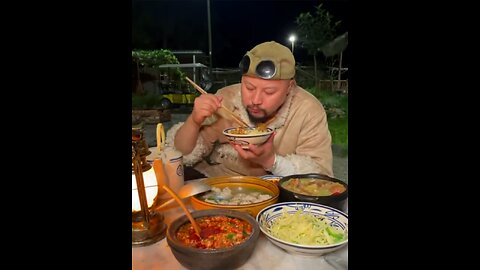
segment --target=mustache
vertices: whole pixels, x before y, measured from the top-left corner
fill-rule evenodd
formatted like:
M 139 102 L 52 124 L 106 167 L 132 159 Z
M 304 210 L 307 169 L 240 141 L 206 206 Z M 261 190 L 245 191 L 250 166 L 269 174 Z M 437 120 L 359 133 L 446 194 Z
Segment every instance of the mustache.
M 264 111 L 262 108 L 256 105 L 247 105 L 247 109 L 252 109 Z

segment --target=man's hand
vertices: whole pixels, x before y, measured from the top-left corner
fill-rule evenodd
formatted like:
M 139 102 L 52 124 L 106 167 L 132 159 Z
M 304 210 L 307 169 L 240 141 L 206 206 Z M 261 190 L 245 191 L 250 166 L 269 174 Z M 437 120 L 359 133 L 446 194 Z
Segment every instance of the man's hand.
M 178 130 L 175 136 L 174 141 L 174 145 L 176 149 L 180 151 L 184 155 L 191 153 L 195 147 L 198 139 L 201 126 L 205 119 L 210 116 L 220 108 L 223 97 L 210 94 L 203 94 L 196 98 L 194 102 L 194 106 L 192 112 L 185 122 Z
M 264 168 L 270 168 L 273 166 L 275 159 L 275 153 L 273 143 L 275 132 L 268 138 L 266 142 L 260 145 L 254 145 L 250 144 L 248 149 L 244 149 L 238 144 L 231 143 L 240 156 L 244 159 L 260 165 Z
M 221 103 L 223 99 L 223 96 L 218 96 L 211 94 L 203 94 L 195 99 L 194 104 L 193 110 L 191 116 L 194 123 L 199 127 L 203 123 L 206 118 L 210 116 L 214 113 L 221 107 Z

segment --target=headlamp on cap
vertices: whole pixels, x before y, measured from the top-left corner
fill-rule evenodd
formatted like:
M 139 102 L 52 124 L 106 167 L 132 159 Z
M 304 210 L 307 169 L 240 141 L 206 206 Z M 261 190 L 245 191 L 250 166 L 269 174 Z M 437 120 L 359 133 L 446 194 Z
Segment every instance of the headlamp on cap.
M 247 75 L 264 79 L 273 80 L 287 80 L 292 79 L 295 75 L 295 60 L 293 55 L 287 47 L 273 41 L 272 41 L 259 44 L 245 54 L 239 64 L 242 75 Z
M 275 63 L 271 60 L 252 61 L 257 64 L 255 65 L 251 65 L 252 62 L 251 59 L 249 51 L 242 59 L 239 65 L 241 71 L 243 75 L 248 74 L 254 74 L 259 77 L 263 79 L 271 79 L 276 75 L 277 71 Z

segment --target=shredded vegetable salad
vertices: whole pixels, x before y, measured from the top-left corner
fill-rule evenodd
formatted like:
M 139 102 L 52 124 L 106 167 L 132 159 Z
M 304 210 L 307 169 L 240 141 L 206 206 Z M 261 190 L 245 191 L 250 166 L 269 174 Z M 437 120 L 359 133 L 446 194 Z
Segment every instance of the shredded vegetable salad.
M 285 209 L 281 216 L 274 220 L 270 230 L 271 234 L 275 237 L 288 242 L 297 244 L 317 246 L 334 244 L 343 240 L 347 237 L 346 234 L 341 231 L 337 228 L 331 226 L 327 223 L 326 218 L 319 218 L 310 213 L 299 210 L 293 214 L 289 214 Z

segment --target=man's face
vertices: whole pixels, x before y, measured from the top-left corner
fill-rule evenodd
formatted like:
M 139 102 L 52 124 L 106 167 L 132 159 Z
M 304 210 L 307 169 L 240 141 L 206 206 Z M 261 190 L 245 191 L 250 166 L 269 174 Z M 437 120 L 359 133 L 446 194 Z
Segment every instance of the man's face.
M 293 84 L 293 80 L 266 80 L 254 77 L 246 76 L 242 76 L 241 92 L 243 105 L 247 108 L 247 112 L 252 122 L 257 123 L 262 123 L 275 114 L 280 107 L 285 101 L 290 90 L 290 86 Z

